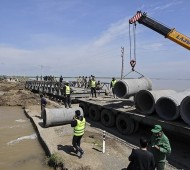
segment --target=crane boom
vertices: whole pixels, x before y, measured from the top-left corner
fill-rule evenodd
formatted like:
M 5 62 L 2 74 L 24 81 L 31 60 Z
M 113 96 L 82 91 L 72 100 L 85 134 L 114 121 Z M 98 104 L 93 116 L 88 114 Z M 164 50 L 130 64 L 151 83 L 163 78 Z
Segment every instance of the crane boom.
M 180 45 L 189 50 L 190 50 L 190 38 L 176 31 L 175 28 L 170 28 L 149 17 L 148 17 L 146 13 L 142 13 L 141 11 L 137 11 L 137 12 L 129 21 L 130 24 L 133 24 L 137 22 L 137 21 L 141 24 L 142 24 L 155 31 L 159 33 L 169 39 Z

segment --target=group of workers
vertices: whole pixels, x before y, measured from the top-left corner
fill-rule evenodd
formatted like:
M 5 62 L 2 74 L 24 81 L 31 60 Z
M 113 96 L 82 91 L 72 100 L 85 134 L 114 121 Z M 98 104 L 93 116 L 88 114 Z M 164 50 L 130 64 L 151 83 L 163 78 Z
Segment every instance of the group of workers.
M 159 125 L 155 125 L 153 129 L 151 129 L 152 135 L 149 141 L 145 137 L 141 137 L 140 140 L 140 148 L 138 149 L 133 149 L 132 152 L 129 157 L 130 164 L 128 166 L 127 170 L 155 170 L 153 169 L 160 170 L 164 170 L 165 168 L 166 160 L 166 156 L 170 154 L 171 152 L 171 148 L 170 143 L 168 138 L 164 133 L 161 126 Z
M 138 149 L 133 149 L 128 159 L 129 159 L 130 163 L 128 166 L 127 170 L 153 170 L 155 169 L 160 170 L 164 170 L 166 161 L 166 156 L 171 153 L 171 148 L 169 140 L 165 134 L 164 133 L 161 126 L 159 125 L 155 125 L 153 129 L 151 130 L 152 134 L 151 138 L 152 139 L 148 140 L 144 137 L 140 137 L 140 148 Z M 81 143 L 81 139 L 83 136 L 85 131 L 85 127 L 86 121 L 85 119 L 79 110 L 76 110 L 72 121 L 71 122 L 71 127 L 73 127 L 74 131 L 73 139 L 72 140 L 72 144 L 74 148 L 74 152 L 76 153 L 79 158 L 81 158 L 84 153 L 84 152 L 80 145 Z M 71 108 L 71 100 L 70 95 L 72 91 L 71 86 L 70 88 L 69 82 L 66 82 L 64 86 L 65 98 L 65 107 L 67 108 Z M 96 89 L 97 85 L 94 75 L 91 80 L 91 95 L 96 97 Z M 42 94 L 40 95 L 41 99 L 41 110 L 42 110 L 46 107 L 47 102 L 43 95 Z M 114 86 L 116 82 L 116 78 L 112 78 L 112 80 L 110 84 L 114 98 L 115 98 Z
M 141 137 L 140 140 L 140 148 L 138 149 L 133 149 L 128 159 L 129 159 L 130 163 L 128 166 L 127 170 L 152 170 L 156 169 L 159 170 L 164 170 L 166 161 L 166 155 L 171 153 L 171 148 L 169 140 L 165 134 L 164 133 L 161 126 L 159 125 L 155 125 L 153 129 L 151 130 L 152 134 L 151 139 L 148 141 L 145 137 Z M 81 145 L 81 140 L 85 132 L 86 120 L 81 113 L 79 109 L 75 111 L 75 115 L 73 118 L 71 122 L 71 127 L 73 127 L 74 134 L 73 135 L 72 144 L 74 148 L 74 152 L 76 153 L 79 158 L 81 158 L 84 153 L 84 152 L 80 145 Z M 43 96 L 42 94 L 41 97 L 41 109 L 43 110 L 47 103 L 47 102 Z
M 127 168 L 127 170 L 163 170 L 165 169 L 166 160 L 166 156 L 170 154 L 171 152 L 171 148 L 169 140 L 165 134 L 164 133 L 161 126 L 159 125 L 155 125 L 153 129 L 151 129 L 152 135 L 150 140 L 148 142 L 147 138 L 143 137 L 140 138 L 140 148 L 138 149 L 133 149 L 128 159 L 129 159 L 130 162 Z M 85 131 L 85 127 L 86 121 L 84 117 L 81 114 L 79 110 L 75 110 L 75 115 L 72 121 L 71 120 L 71 125 L 74 129 L 74 133 L 72 141 L 72 144 L 74 148 L 74 152 L 76 153 L 79 158 L 81 158 L 84 153 L 84 152 L 80 145 L 81 143 L 81 139 L 83 136 Z

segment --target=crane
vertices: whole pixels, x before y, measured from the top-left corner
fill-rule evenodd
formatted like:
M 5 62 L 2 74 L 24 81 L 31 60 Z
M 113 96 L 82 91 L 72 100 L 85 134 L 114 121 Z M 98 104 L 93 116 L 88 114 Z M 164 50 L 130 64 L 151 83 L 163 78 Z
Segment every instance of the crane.
M 141 11 L 137 11 L 137 13 L 130 19 L 129 20 L 129 24 L 136 24 L 137 20 L 138 22 L 138 23 L 142 24 L 155 31 L 159 33 L 164 36 L 164 37 L 169 39 L 189 50 L 190 50 L 190 38 L 178 32 L 177 32 L 175 28 L 170 28 L 149 17 L 148 17 L 146 12 L 142 13 Z

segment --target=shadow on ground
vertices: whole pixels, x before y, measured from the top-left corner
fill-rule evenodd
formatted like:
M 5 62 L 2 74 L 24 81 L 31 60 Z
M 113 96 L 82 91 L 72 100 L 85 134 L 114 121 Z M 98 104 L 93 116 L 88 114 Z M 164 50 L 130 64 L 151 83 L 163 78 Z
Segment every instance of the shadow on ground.
M 77 156 L 74 148 L 72 147 L 74 146 L 68 145 L 63 145 L 65 146 L 61 145 L 57 145 L 57 149 L 60 150 L 64 151 L 64 152 L 73 156 Z

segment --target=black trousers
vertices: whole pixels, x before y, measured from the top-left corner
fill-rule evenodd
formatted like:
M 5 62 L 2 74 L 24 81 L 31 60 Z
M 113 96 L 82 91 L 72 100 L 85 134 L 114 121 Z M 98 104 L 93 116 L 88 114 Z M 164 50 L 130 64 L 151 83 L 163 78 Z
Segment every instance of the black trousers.
M 96 87 L 91 87 L 91 92 L 92 98 L 95 93 L 95 98 L 96 96 Z
M 76 152 L 80 151 L 78 152 L 83 152 L 82 148 L 80 147 L 81 139 L 83 135 L 81 136 L 76 136 L 74 135 L 72 140 L 72 144 L 73 146 L 76 150 Z
M 70 106 L 71 106 L 71 99 L 70 94 L 66 94 L 68 95 L 65 95 L 65 107 Z

